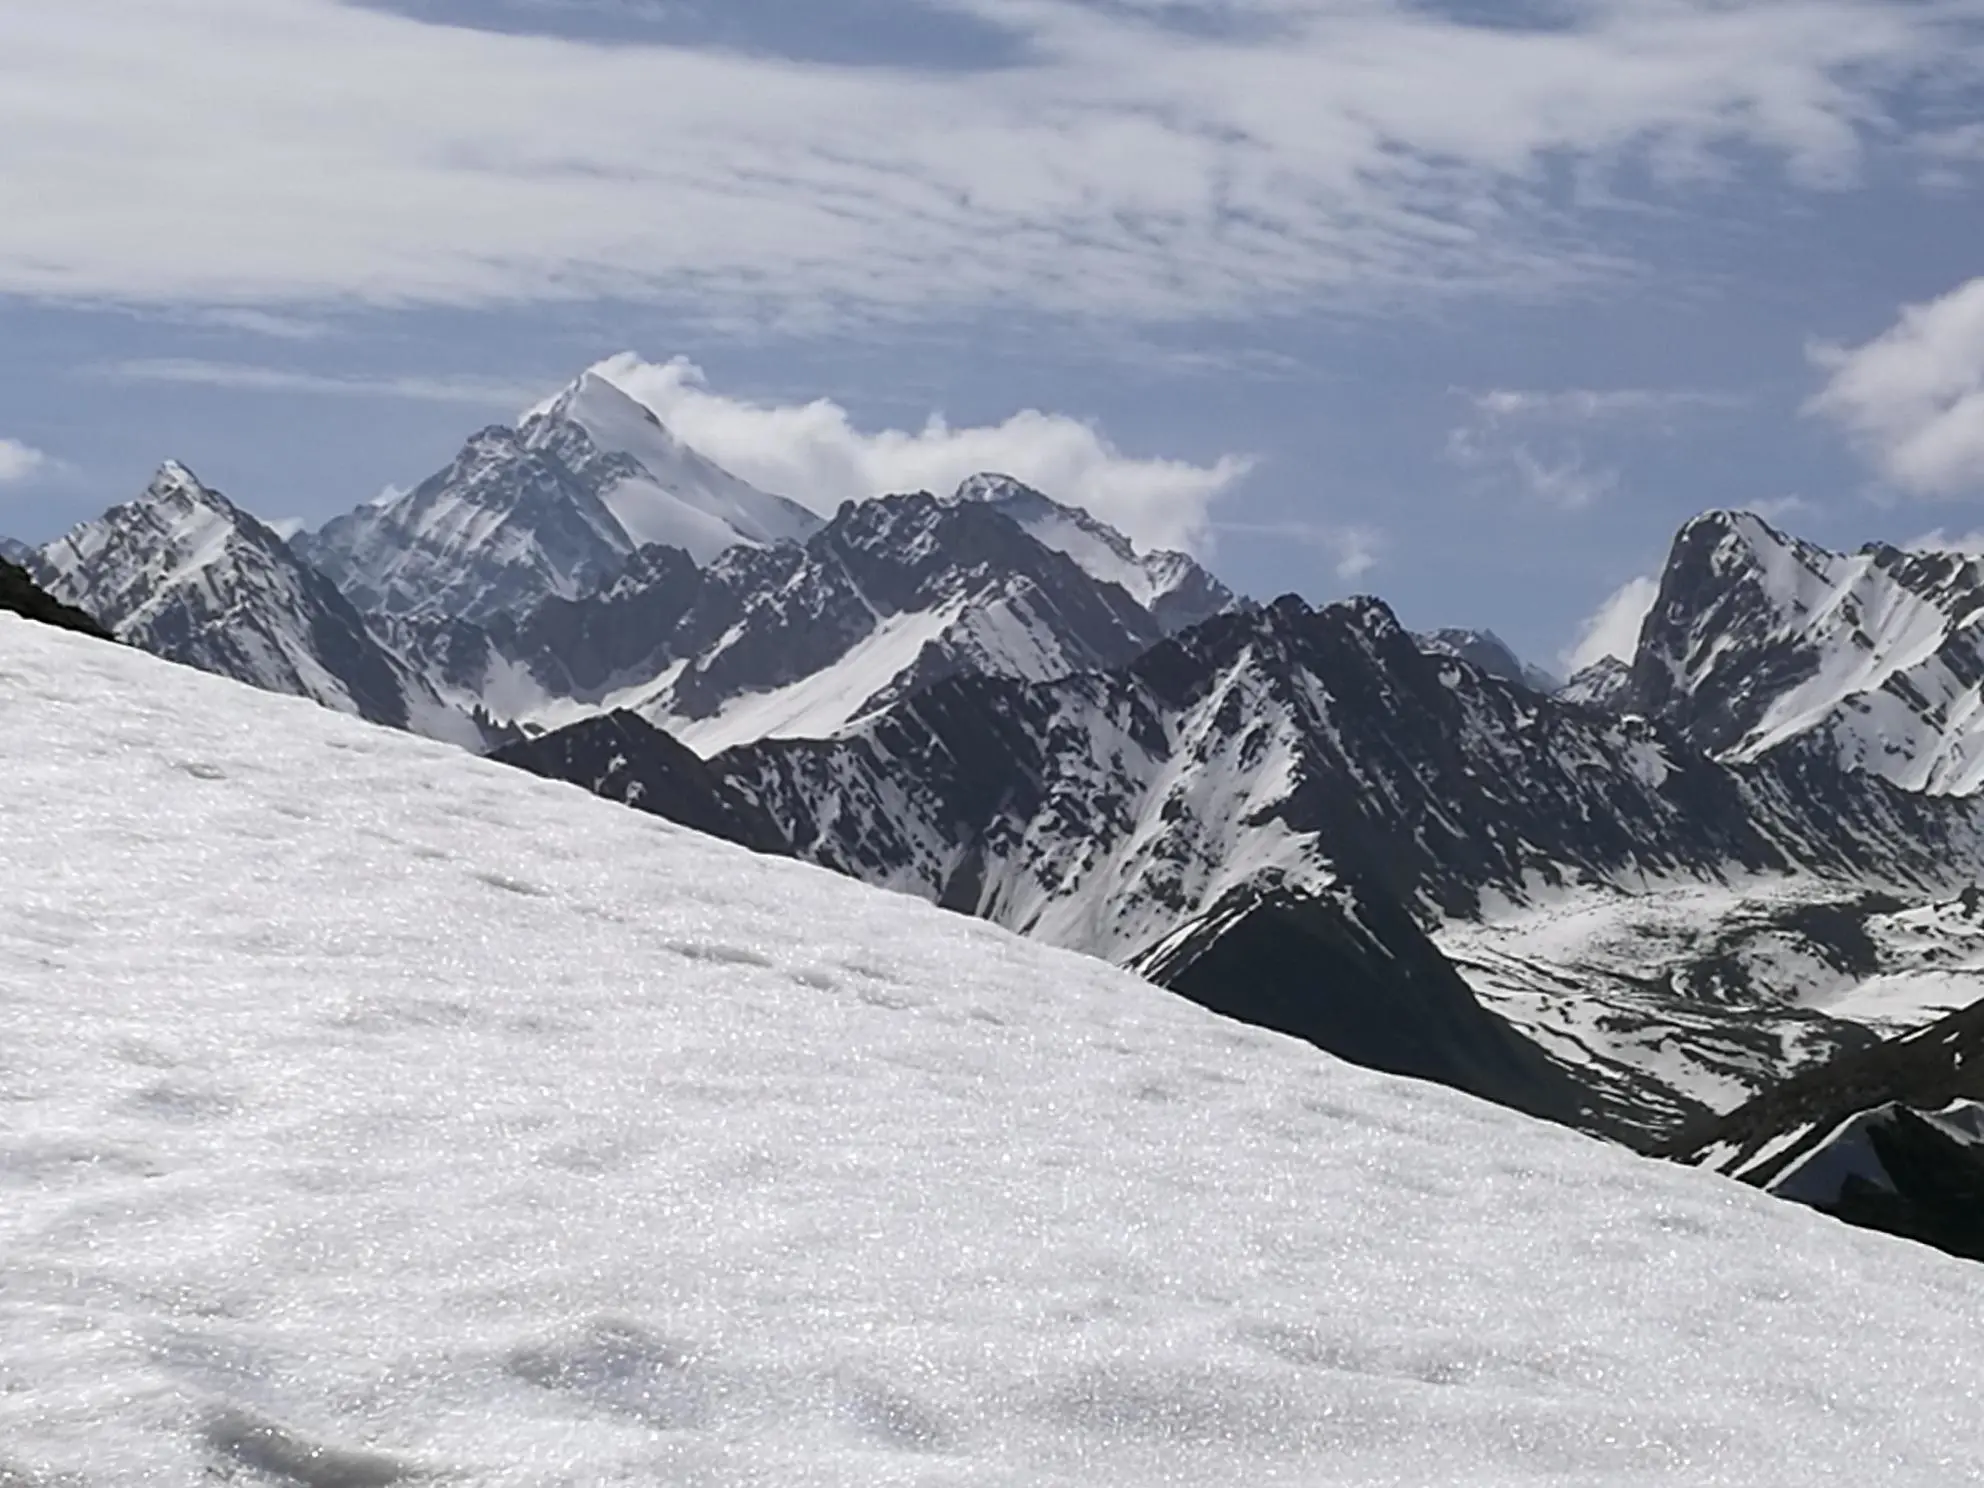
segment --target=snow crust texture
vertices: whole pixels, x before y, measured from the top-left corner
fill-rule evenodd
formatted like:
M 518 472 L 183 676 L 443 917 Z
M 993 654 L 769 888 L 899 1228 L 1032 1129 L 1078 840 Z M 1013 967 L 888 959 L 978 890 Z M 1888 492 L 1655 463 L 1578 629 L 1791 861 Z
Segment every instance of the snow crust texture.
M 1934 1485 L 1984 1476 L 1984 1290 L 1973 1267 L 1835 1223 L 1708 1175 L 1655 1164 L 1437 1088 L 1378 1077 L 1200 1011 L 1114 969 L 801 866 L 762 858 L 434 744 L 0 615 L 0 772 L 9 793 L 0 875 L 0 1480 L 88 1488 L 230 1479 L 288 1484 L 1236 1485 Z

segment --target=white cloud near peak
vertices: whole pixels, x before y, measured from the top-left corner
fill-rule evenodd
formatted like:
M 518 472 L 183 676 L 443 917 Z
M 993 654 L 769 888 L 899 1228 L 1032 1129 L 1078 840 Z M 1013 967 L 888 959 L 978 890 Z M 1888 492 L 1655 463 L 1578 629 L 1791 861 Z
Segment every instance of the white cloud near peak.
M 980 69 L 831 65 L 751 52 L 650 43 L 615 47 L 447 25 L 340 0 L 91 0 L 0 8 L 0 294 L 89 302 L 263 308 L 338 302 L 471 305 L 613 296 L 666 302 L 740 324 L 809 324 L 1008 309 L 1152 322 L 1244 313 L 1332 298 L 1556 287 L 1615 262 L 1609 249 L 1571 236 L 1543 184 L 1563 162 L 1645 197 L 1643 165 L 1674 179 L 1774 158 L 1795 182 L 1846 181 L 1912 79 L 1984 73 L 1978 18 L 1956 0 L 1789 0 L 1733 5 L 1724 0 L 1574 1 L 1531 25 L 1478 24 L 1408 0 L 1281 0 L 1244 9 L 1258 22 L 1214 38 L 1166 23 L 1164 5 L 1099 7 L 1076 0 L 936 0 L 1011 35 L 1010 56 Z
M 1860 346 L 1819 343 L 1809 349 L 1810 360 L 1827 375 L 1824 385 L 1807 403 L 1807 411 L 1839 426 L 1871 462 L 1881 477 L 1902 492 L 1926 497 L 1948 497 L 1984 490 L 1984 278 L 1979 276 L 1933 301 L 1903 307 L 1894 325 Z
M 846 409 L 826 398 L 784 405 L 737 398 L 712 391 L 702 370 L 683 358 L 656 364 L 625 353 L 593 369 L 649 408 L 687 444 L 747 481 L 830 513 L 840 502 L 917 489 L 948 494 L 970 475 L 989 471 L 1007 474 L 1063 502 L 1085 509 L 1146 547 L 1206 550 L 1211 506 L 1247 474 L 1254 462 L 1244 455 L 1225 455 L 1209 464 L 1125 454 L 1094 424 L 1062 414 L 1025 409 L 996 424 L 956 427 L 935 412 L 917 429 L 860 429 Z
M 1630 662 L 1636 650 L 1642 625 L 1658 596 L 1659 582 L 1654 576 L 1639 576 L 1627 581 L 1607 597 L 1590 617 L 1583 622 L 1574 641 L 1558 656 L 1563 675 L 1569 677 L 1607 657 Z
M 20 440 L 0 437 L 0 487 L 20 483 L 48 470 L 54 463 L 44 452 Z

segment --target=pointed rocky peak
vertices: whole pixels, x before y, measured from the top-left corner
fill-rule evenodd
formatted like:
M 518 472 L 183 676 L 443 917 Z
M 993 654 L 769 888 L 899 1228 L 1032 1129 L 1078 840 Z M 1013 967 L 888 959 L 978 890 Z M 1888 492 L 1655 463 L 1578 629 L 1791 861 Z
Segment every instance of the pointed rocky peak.
M 611 461 L 627 462 L 620 479 L 601 492 L 633 547 L 662 543 L 686 549 L 704 563 L 730 547 L 802 541 L 823 526 L 822 518 L 798 503 L 765 491 L 736 476 L 683 440 L 628 386 L 646 366 L 637 355 L 624 352 L 590 367 L 556 396 L 528 411 L 520 425 L 524 443 L 581 464 L 589 448 Z M 583 435 L 582 446 L 572 451 L 574 431 Z
M 211 564 L 225 556 L 232 541 L 245 540 L 252 544 L 281 543 L 276 535 L 176 460 L 161 465 L 138 500 L 111 508 L 101 518 L 80 524 L 47 546 L 42 553 L 53 586 L 68 601 L 101 611 L 116 625 L 121 604 L 109 604 L 110 591 L 124 591 L 148 574 L 159 576 Z
M 156 655 L 271 691 L 293 694 L 377 722 L 473 746 L 481 734 L 375 636 L 335 585 L 270 528 L 176 461 L 162 466 L 140 497 L 72 530 L 44 550 L 56 595 L 100 618 L 120 639 Z
M 1467 662 L 1490 675 L 1545 693 L 1555 691 L 1560 683 L 1548 673 L 1522 660 L 1507 643 L 1492 631 L 1461 628 L 1443 628 L 1414 637 L 1427 654 L 1450 656 Z
M 1614 656 L 1605 656 L 1576 673 L 1555 694 L 1564 702 L 1608 713 L 1620 712 L 1631 705 L 1632 670 L 1629 664 Z
M 1081 508 L 1059 502 L 1009 475 L 987 472 L 966 478 L 952 498 L 956 502 L 988 505 L 1008 516 L 1037 541 L 1070 557 L 1096 579 L 1118 585 L 1153 614 L 1167 634 L 1182 630 L 1236 604 L 1234 594 L 1187 554 L 1169 549 L 1143 550 L 1119 530 Z

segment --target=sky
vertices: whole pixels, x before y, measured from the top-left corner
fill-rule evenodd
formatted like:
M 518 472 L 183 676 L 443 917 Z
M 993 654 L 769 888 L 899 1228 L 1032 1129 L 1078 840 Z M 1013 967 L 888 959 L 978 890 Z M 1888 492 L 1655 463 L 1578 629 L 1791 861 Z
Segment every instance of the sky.
M 1822 544 L 1978 542 L 1984 486 L 1984 0 L 498 0 L 0 0 L 0 532 L 36 542 L 137 493 L 160 460 L 176 457 L 260 516 L 314 523 L 441 467 L 470 432 L 518 413 L 600 359 L 629 352 L 676 431 L 743 475 L 815 506 L 999 467 L 1097 511 L 1144 542 L 1188 547 L 1250 595 L 1380 593 L 1414 626 L 1488 626 L 1540 663 L 1565 669 L 1629 638 L 1675 527 L 1704 507 L 1741 506 Z

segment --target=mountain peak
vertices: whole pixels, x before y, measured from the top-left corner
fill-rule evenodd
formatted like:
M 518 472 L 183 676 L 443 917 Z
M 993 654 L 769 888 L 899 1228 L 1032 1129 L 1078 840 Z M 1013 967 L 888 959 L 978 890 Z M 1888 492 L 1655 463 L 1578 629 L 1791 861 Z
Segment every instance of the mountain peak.
M 955 504 L 981 504 L 998 510 L 1042 544 L 1066 555 L 1097 579 L 1119 586 L 1154 616 L 1167 633 L 1175 633 L 1235 605 L 1236 596 L 1187 554 L 1167 549 L 1147 549 L 1085 508 L 1060 502 L 1012 476 L 988 470 L 965 478 L 950 499 Z

